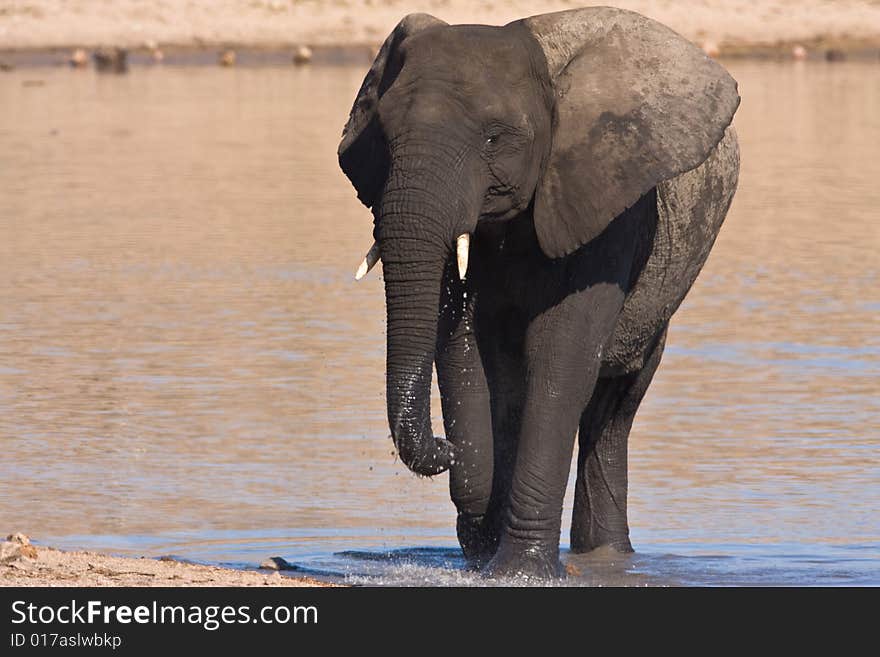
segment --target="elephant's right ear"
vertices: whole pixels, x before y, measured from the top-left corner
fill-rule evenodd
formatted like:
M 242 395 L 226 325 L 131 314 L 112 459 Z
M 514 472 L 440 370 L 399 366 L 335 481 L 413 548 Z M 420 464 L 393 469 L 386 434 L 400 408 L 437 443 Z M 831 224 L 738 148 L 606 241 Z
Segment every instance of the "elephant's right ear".
M 348 122 L 344 129 L 338 151 L 339 162 L 343 171 L 355 187 L 358 197 L 365 206 L 372 207 L 381 192 L 385 182 L 389 165 L 386 147 L 377 118 L 378 101 L 394 81 L 401 69 L 399 50 L 403 41 L 412 35 L 432 27 L 448 25 L 446 23 L 428 14 L 414 13 L 403 18 L 385 40 L 362 84 L 351 110 Z
M 535 227 L 541 248 L 548 257 L 562 257 L 598 236 L 611 221 L 659 183 L 701 165 L 722 138 L 739 104 L 736 80 L 697 47 L 667 27 L 634 12 L 606 7 L 592 7 L 536 16 L 522 21 L 542 47 L 555 96 L 554 130 L 550 152 L 534 200 Z

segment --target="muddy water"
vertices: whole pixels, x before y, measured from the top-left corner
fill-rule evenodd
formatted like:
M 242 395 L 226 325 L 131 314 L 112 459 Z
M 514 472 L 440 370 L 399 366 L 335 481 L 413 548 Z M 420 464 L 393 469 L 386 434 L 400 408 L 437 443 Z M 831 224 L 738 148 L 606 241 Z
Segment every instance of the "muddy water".
M 26 532 L 49 544 L 250 565 L 275 553 L 320 572 L 357 582 L 470 583 L 457 553 L 445 476 L 418 481 L 392 456 L 384 412 L 384 323 L 381 278 L 374 274 L 355 286 L 351 276 L 370 240 L 370 218 L 335 165 L 337 139 L 364 71 L 344 68 L 218 70 L 175 68 L 113 76 L 35 68 L 0 75 L 0 530 Z M 880 184 L 880 67 L 875 64 L 733 64 L 745 100 L 736 118 L 744 157 L 740 192 L 705 270 L 674 320 L 663 364 L 635 422 L 631 444 L 631 522 L 638 553 L 626 559 L 566 557 L 578 573 L 569 583 L 880 584 Z

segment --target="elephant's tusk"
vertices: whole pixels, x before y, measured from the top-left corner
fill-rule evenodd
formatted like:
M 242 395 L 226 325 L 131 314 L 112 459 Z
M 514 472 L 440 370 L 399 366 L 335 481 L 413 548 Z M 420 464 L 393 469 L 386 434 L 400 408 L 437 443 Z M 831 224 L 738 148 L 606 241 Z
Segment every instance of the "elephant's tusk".
M 470 234 L 464 233 L 457 238 L 457 261 L 460 280 L 464 280 L 467 272 L 470 240 Z
M 364 277 L 373 267 L 379 261 L 379 246 L 377 242 L 374 242 L 364 258 L 364 259 L 358 268 L 355 277 L 356 281 Z

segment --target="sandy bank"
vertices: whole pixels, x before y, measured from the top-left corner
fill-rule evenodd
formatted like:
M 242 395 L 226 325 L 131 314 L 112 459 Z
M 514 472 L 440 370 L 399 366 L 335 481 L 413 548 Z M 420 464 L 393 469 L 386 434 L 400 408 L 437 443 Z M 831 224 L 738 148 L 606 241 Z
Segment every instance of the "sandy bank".
M 83 0 L 75 3 L 62 0 L 5 0 L 0 7 L 0 50 L 94 47 L 103 44 L 137 48 L 148 42 L 194 47 L 237 46 L 288 48 L 300 43 L 315 46 L 346 46 L 379 43 L 402 16 L 413 11 L 427 11 L 449 22 L 501 24 L 520 17 L 602 2 L 560 0 L 157 0 L 147 3 L 137 0 Z M 607 3 L 641 12 L 668 25 L 694 41 L 710 43 L 732 53 L 759 52 L 799 43 L 816 48 L 868 49 L 880 46 L 880 2 L 867 0 L 641 0 L 619 0 Z
M 75 586 L 200 587 L 233 586 L 237 587 L 270 586 L 301 587 L 330 585 L 313 579 L 282 576 L 278 571 L 248 571 L 187 563 L 166 559 L 116 557 L 92 552 L 70 552 L 27 544 L 16 550 L 6 542 L 0 558 L 0 586 Z

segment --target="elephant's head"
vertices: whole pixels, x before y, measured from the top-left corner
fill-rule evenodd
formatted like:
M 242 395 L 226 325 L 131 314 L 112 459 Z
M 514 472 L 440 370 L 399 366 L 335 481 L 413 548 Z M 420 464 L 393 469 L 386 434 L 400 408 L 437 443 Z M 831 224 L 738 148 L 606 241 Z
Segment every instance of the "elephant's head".
M 552 259 L 569 254 L 601 233 L 611 220 L 662 181 L 698 166 L 722 137 L 739 102 L 735 81 L 697 47 L 662 25 L 631 12 L 607 8 L 591 8 L 538 16 L 502 26 L 452 26 L 422 13 L 405 17 L 384 42 L 357 96 L 339 148 L 339 163 L 357 190 L 358 198 L 374 212 L 374 245 L 358 273 L 358 278 L 381 257 L 384 270 L 387 312 L 387 396 L 389 425 L 401 458 L 414 472 L 429 475 L 444 471 L 454 459 L 450 444 L 431 435 L 430 387 L 443 275 L 452 254 L 456 253 L 461 277 L 466 272 L 468 240 L 479 222 L 507 220 L 532 207 L 535 231 L 543 254 Z

